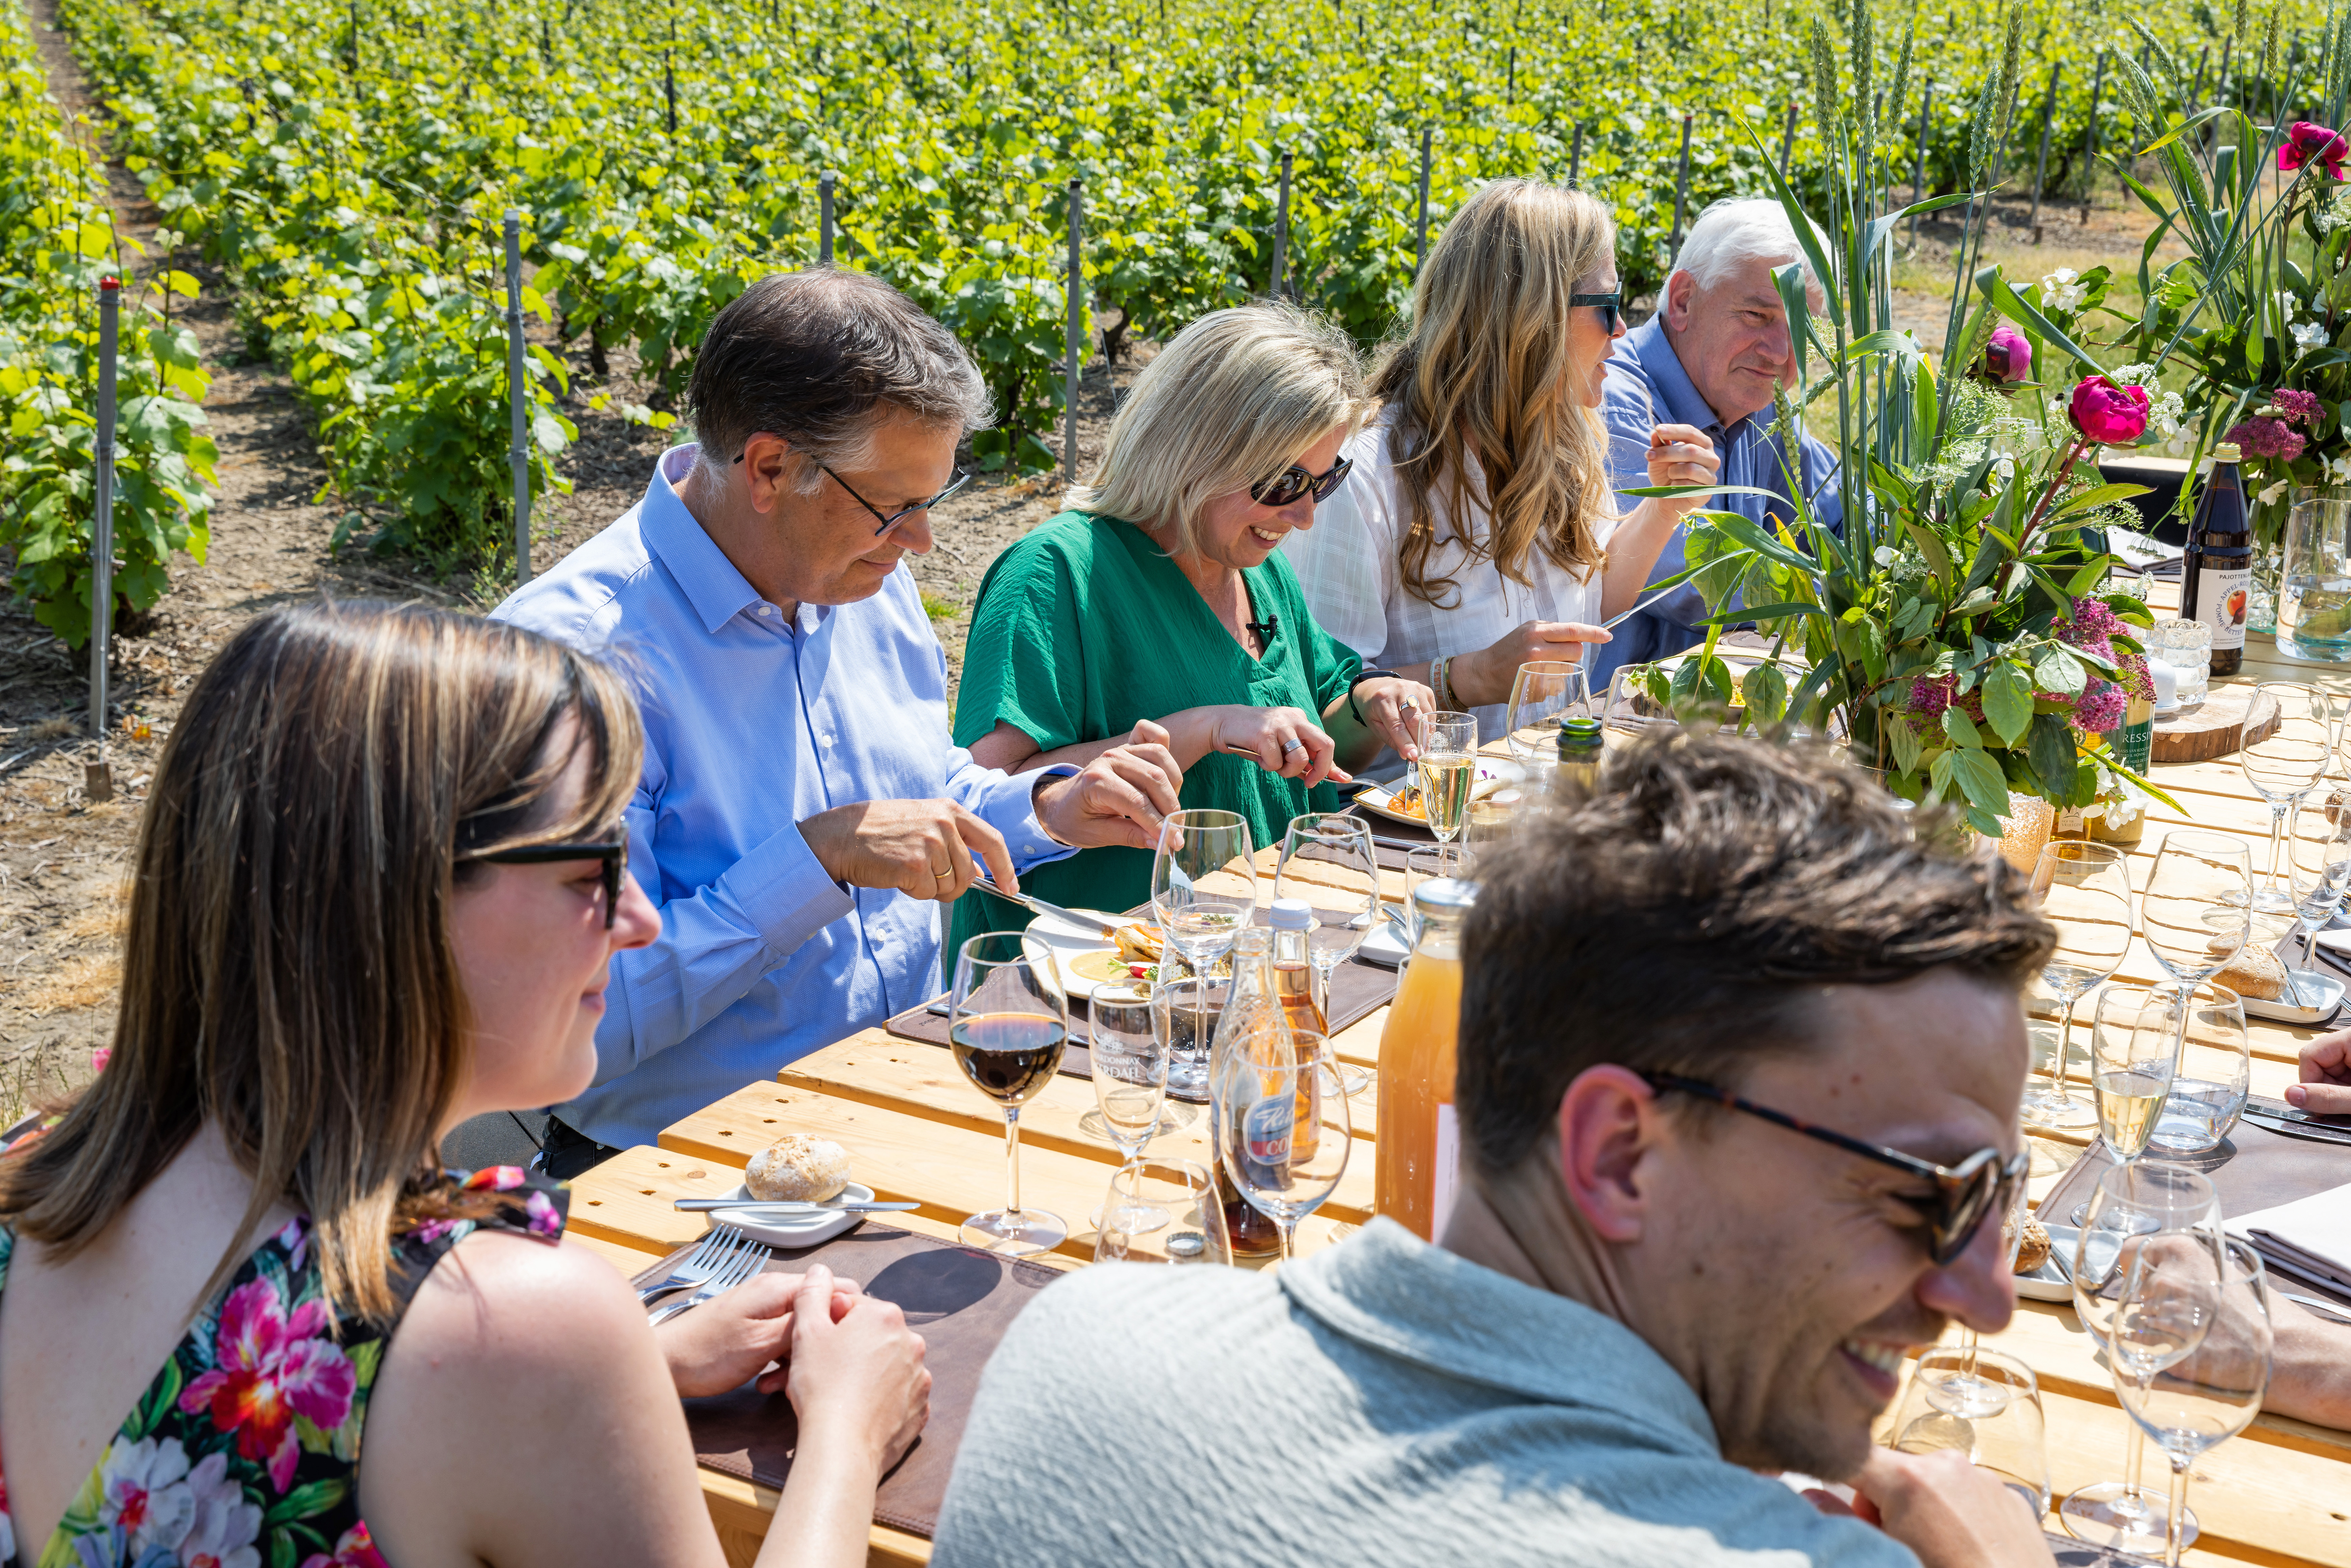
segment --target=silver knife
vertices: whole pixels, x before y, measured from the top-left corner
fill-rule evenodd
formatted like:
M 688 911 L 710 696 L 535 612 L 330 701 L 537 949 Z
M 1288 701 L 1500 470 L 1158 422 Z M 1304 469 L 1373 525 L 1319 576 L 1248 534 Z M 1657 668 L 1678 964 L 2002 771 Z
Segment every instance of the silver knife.
M 1086 915 L 1024 893 L 1006 891 L 987 879 L 977 879 L 973 885 L 1029 910 L 1032 914 L 1053 916 L 1070 921 L 1080 925 L 1094 928 L 1106 936 L 1114 934 L 1119 923 Z
M 906 1211 L 918 1208 L 920 1204 L 909 1201 L 849 1200 L 821 1203 L 798 1200 L 769 1200 L 719 1198 L 683 1198 L 675 1200 L 674 1207 L 679 1211 L 698 1212 L 743 1209 L 757 1209 L 807 1213 Z
M 2338 1145 L 2351 1145 L 2351 1127 L 2347 1127 L 2290 1118 L 2268 1112 L 2249 1108 L 2241 1113 L 2243 1119 L 2281 1135 Z

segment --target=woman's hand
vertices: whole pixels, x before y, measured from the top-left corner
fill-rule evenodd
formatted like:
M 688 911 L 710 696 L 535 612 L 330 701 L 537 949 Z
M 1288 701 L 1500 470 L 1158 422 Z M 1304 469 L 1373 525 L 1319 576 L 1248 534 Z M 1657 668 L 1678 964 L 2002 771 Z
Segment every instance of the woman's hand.
M 871 1458 L 876 1476 L 895 1463 L 920 1433 L 927 1418 L 932 1375 L 925 1365 L 925 1341 L 905 1326 L 903 1312 L 896 1304 L 860 1294 L 840 1295 L 831 1271 L 821 1264 L 810 1268 L 793 1302 L 789 1364 L 772 1378 L 782 1382 L 799 1420 L 802 1445 L 846 1443 Z
M 1532 621 L 1520 624 L 1485 649 L 1454 658 L 1447 671 L 1447 683 L 1456 700 L 1468 708 L 1508 702 L 1520 665 L 1532 662 L 1581 662 L 1583 644 L 1613 642 L 1613 634 L 1601 627 L 1579 623 Z
M 1362 682 L 1353 689 L 1353 699 L 1365 727 L 1405 762 L 1417 759 L 1421 727 L 1437 706 L 1434 695 L 1426 685 L 1391 676 Z
M 1265 707 L 1228 705 L 1212 708 L 1209 750 L 1251 756 L 1269 771 L 1281 777 L 1297 779 L 1310 787 L 1327 779 L 1348 783 L 1353 776 L 1337 766 L 1334 759 L 1335 743 L 1303 710 L 1289 706 Z
M 802 1275 L 764 1271 L 695 1310 L 668 1321 L 654 1331 L 681 1398 L 703 1396 L 729 1392 L 787 1356 L 792 1336 L 794 1306 L 805 1281 Z M 833 1316 L 844 1315 L 861 1292 L 855 1281 L 835 1280 Z M 778 1368 L 760 1378 L 760 1392 L 772 1393 L 784 1385 L 785 1370 Z
M 1711 486 L 1717 483 L 1721 463 L 1710 439 L 1696 427 L 1675 423 L 1654 426 L 1646 463 L 1652 486 Z M 1679 517 L 1705 506 L 1709 498 L 1701 495 L 1659 499 L 1657 505 Z

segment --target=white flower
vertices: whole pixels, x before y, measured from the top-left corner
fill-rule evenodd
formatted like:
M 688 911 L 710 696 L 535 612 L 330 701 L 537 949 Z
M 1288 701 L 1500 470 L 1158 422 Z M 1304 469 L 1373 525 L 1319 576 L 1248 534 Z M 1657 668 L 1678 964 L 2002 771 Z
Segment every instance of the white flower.
M 2118 385 L 2150 385 L 2156 378 L 2157 369 L 2153 364 L 2135 363 L 2118 367 L 2110 372 L 2110 378 Z
M 2150 423 L 2158 435 L 2168 439 L 2178 435 L 2185 420 L 2184 400 L 2179 392 L 2163 392 L 2156 399 L 2149 411 Z
M 2291 323 L 2303 307 L 2301 302 L 2292 292 L 2281 292 L 2277 297 L 2281 322 Z
M 2282 478 L 2259 491 L 2256 497 L 2259 503 L 2265 506 L 2273 504 L 2291 487 L 2291 478 Z
M 130 1535 L 132 1560 L 143 1558 L 152 1547 L 174 1552 L 187 1533 L 195 1511 L 195 1500 L 186 1479 L 191 1467 L 184 1449 L 177 1441 L 150 1437 L 126 1444 L 118 1435 L 100 1462 L 99 1523 L 119 1528 Z
M 194 1505 L 192 1522 L 179 1549 L 181 1568 L 260 1568 L 261 1556 L 256 1544 L 264 1518 L 262 1507 L 246 1500 L 243 1485 L 225 1475 L 226 1454 L 216 1450 L 196 1465 L 188 1480 Z
M 2298 350 L 2306 352 L 2326 346 L 2330 333 L 2323 323 L 2311 321 L 2291 324 L 2290 330 Z
M 2338 486 L 2351 484 L 2351 452 L 2345 452 L 2326 460 L 2326 473 L 2331 482 Z
M 2042 302 L 2044 308 L 2062 313 L 2076 312 L 2087 301 L 2088 288 L 2077 281 L 2078 276 L 2074 269 L 2060 267 L 2041 280 Z

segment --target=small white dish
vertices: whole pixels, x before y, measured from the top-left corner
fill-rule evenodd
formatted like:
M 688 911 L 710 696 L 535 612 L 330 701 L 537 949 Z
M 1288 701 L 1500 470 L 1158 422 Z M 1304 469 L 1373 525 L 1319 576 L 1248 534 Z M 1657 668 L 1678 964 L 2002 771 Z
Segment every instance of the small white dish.
M 771 1211 L 754 1219 L 747 1218 L 758 1211 L 719 1210 L 708 1212 L 705 1217 L 715 1224 L 726 1224 L 758 1241 L 776 1248 L 795 1249 L 808 1248 L 847 1232 L 866 1217 L 859 1212 L 842 1210 L 794 1214 L 789 1211 Z M 873 1201 L 875 1196 L 870 1187 L 852 1181 L 836 1199 L 861 1202 Z M 740 1183 L 723 1197 L 750 1202 L 758 1202 Z
M 2073 1251 L 2078 1241 L 2079 1232 L 2075 1226 L 2043 1223 L 2051 1239 L 2051 1254 L 2035 1270 L 2011 1278 L 2016 1295 L 2023 1298 L 2053 1302 L 2070 1302 L 2074 1297 L 2068 1270 Z
M 1382 919 L 1366 936 L 1353 956 L 1366 962 L 1390 968 L 1398 968 L 1411 953 L 1393 920 Z
M 2307 1006 L 2294 1007 L 2291 993 L 2271 1000 L 2246 996 L 2241 999 L 2247 1015 L 2291 1024 L 2314 1024 L 2332 1016 L 2342 1003 L 2346 989 L 2344 981 L 2325 972 L 2309 969 L 2292 970 L 2293 978 Z M 2338 946 L 2336 943 L 2325 943 L 2331 947 Z
M 1107 936 L 1092 925 L 1054 915 L 1040 915 L 1025 929 L 1025 936 L 1052 952 L 1056 971 L 1071 1000 L 1090 999 L 1095 989 L 1103 985 L 1131 981 L 1129 968 Z M 1102 915 L 1102 918 L 1113 925 L 1127 924 L 1124 916 Z M 1101 913 L 1092 909 L 1076 912 L 1090 917 Z

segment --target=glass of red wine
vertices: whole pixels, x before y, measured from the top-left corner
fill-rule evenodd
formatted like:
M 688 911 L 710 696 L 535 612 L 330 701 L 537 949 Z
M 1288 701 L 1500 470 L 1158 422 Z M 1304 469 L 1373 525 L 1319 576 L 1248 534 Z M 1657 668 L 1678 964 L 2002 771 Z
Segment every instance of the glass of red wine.
M 1008 1195 L 1004 1208 L 973 1215 L 963 1221 L 961 1238 L 966 1244 L 1015 1256 L 1053 1249 L 1067 1238 L 1067 1225 L 1054 1213 L 1022 1207 L 1019 1188 L 1019 1115 L 1020 1105 L 1040 1092 L 1059 1068 L 1067 1039 L 1066 993 L 1050 948 L 1014 932 L 997 932 L 969 938 L 957 955 L 950 1003 L 950 1040 L 955 1061 L 976 1087 L 1004 1108 L 1007 1127 Z

